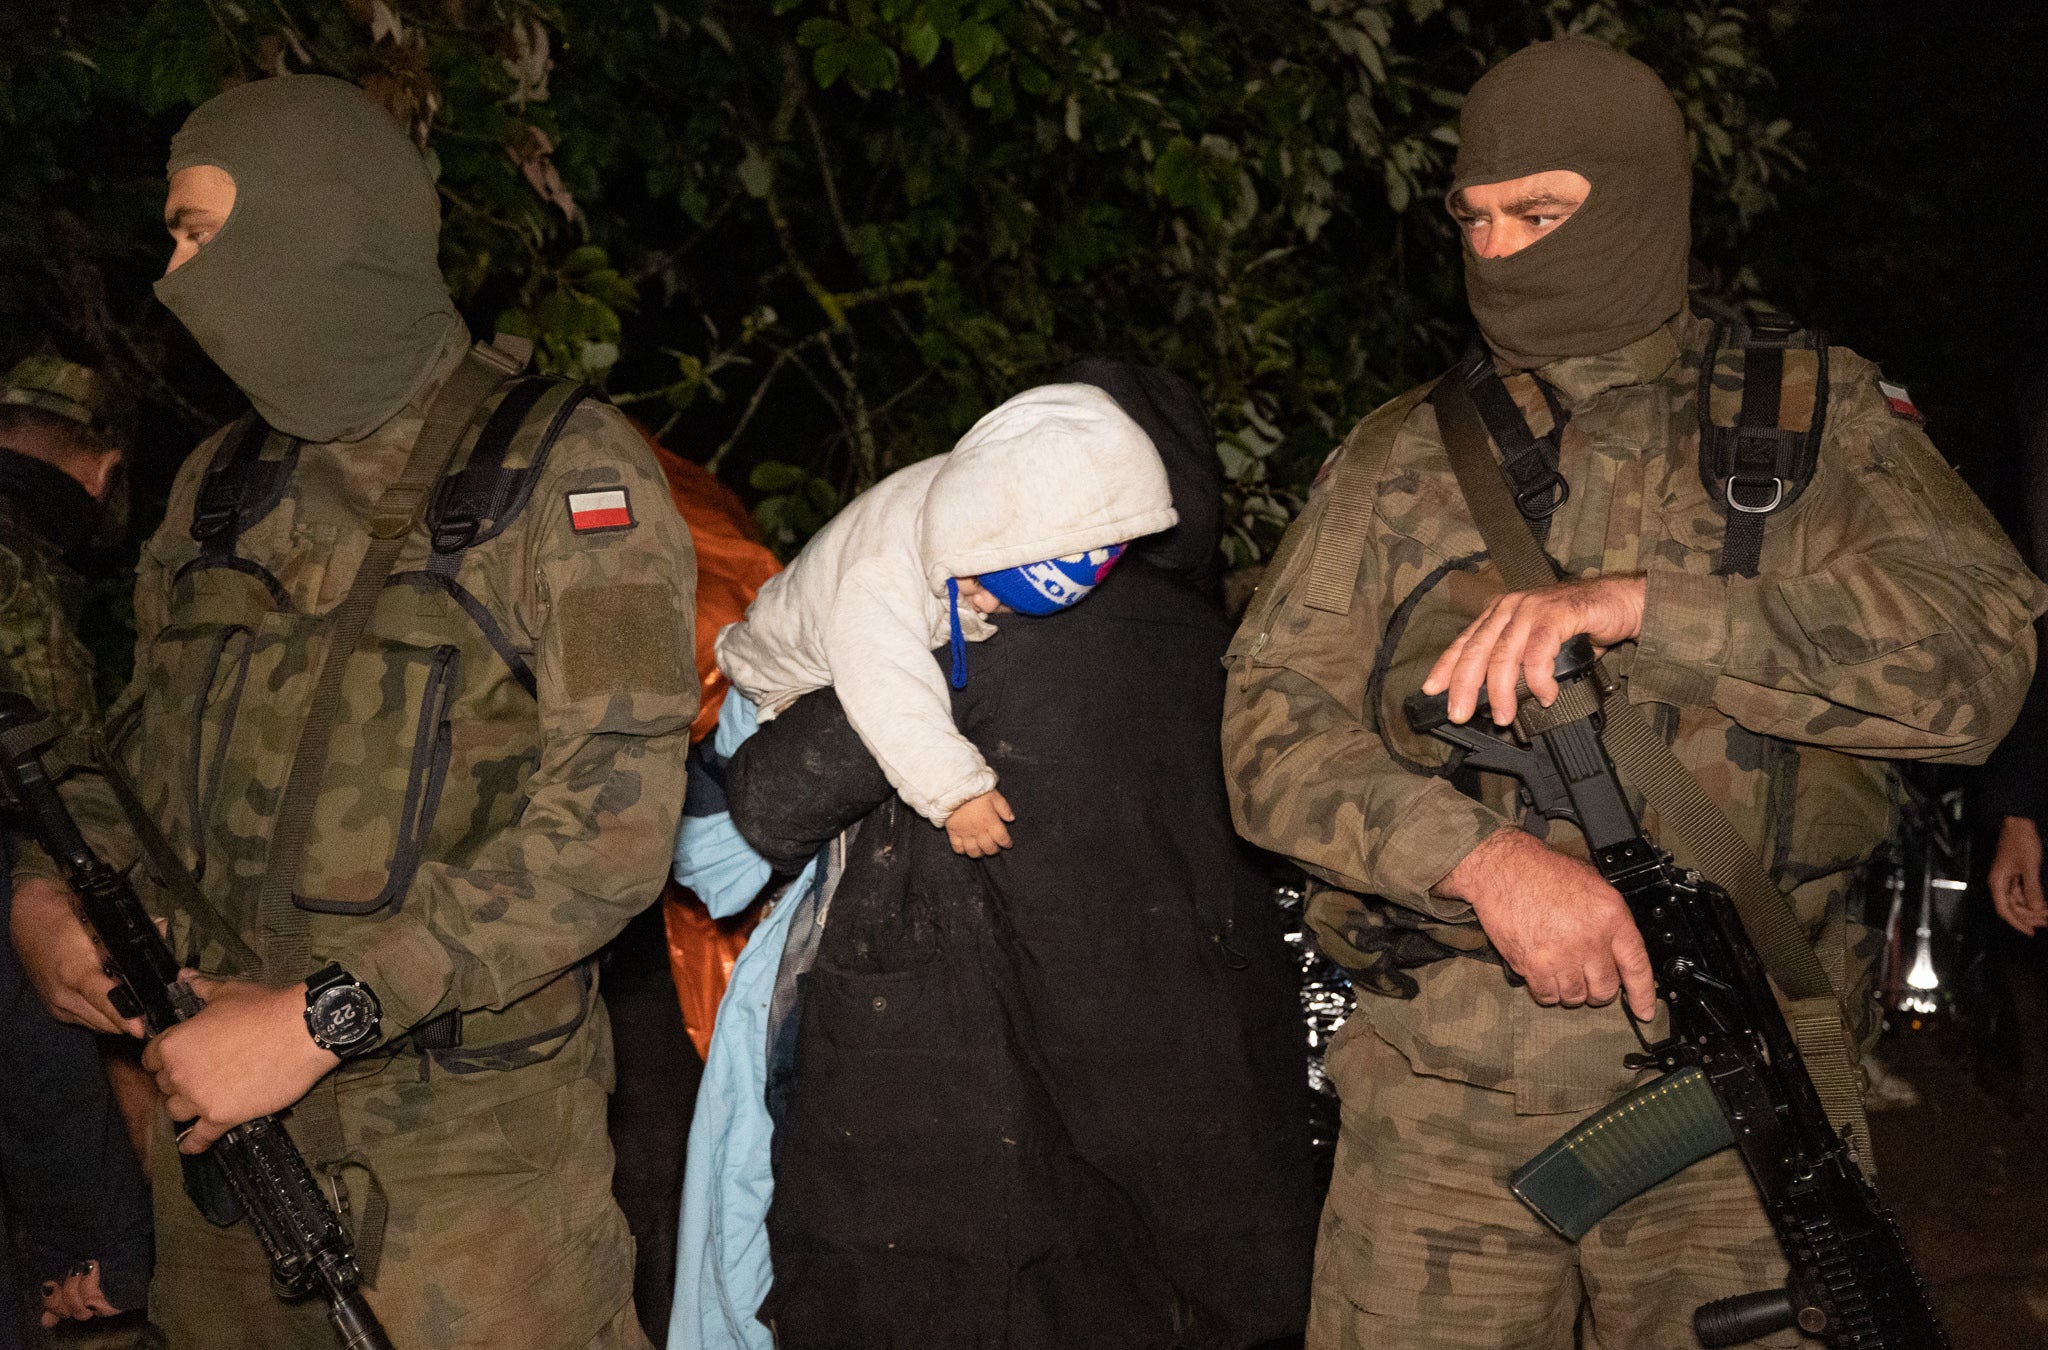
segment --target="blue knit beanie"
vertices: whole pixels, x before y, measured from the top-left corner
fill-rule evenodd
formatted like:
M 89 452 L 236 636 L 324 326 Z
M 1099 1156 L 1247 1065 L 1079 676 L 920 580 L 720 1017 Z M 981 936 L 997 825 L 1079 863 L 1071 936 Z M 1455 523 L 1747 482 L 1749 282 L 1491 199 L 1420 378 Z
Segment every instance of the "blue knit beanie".
M 979 575 L 979 584 L 1003 604 L 1018 613 L 1035 616 L 1049 615 L 1081 601 L 1100 583 L 1122 555 L 1126 545 L 1119 544 Z M 952 606 L 952 688 L 965 688 L 965 641 L 961 626 L 957 580 L 948 580 L 948 591 Z

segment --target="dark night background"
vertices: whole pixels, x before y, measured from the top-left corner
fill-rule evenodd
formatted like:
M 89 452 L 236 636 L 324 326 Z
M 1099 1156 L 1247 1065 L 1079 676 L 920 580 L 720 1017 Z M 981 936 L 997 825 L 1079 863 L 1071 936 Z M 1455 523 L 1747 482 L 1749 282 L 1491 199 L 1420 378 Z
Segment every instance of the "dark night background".
M 1270 548 L 1308 475 L 1354 416 L 1446 362 L 1462 341 L 1451 236 L 1434 207 L 1450 154 L 1430 133 L 1455 113 L 1434 91 L 1465 88 L 1484 61 L 1585 12 L 1614 12 L 1665 73 L 1697 63 L 1678 20 L 1715 11 L 1705 0 L 1409 2 L 1370 88 L 1384 144 L 1352 155 L 1342 72 L 1316 71 L 1299 120 L 1222 98 L 1242 65 L 1308 46 L 1300 0 L 1048 2 L 1097 16 L 1093 42 L 1189 126 L 1213 126 L 1230 146 L 1189 145 L 1180 177 L 1149 114 L 1058 68 L 1049 94 L 1032 85 L 1027 6 L 982 5 L 1008 44 L 970 74 L 964 27 L 934 65 L 895 29 L 848 53 L 848 74 L 825 80 L 813 23 L 860 8 L 832 0 L 692 0 L 564 0 L 545 9 L 554 31 L 553 96 L 508 112 L 503 33 L 438 15 L 542 13 L 541 7 L 484 0 L 400 0 L 414 38 L 368 38 L 372 0 L 290 0 L 218 33 L 247 52 L 218 54 L 213 0 L 0 0 L 0 357 L 10 362 L 50 335 L 80 357 L 114 351 L 153 380 L 135 457 L 138 540 L 196 435 L 237 410 L 233 390 L 147 296 L 168 247 L 156 226 L 164 145 L 189 105 L 252 60 L 278 59 L 268 12 L 298 14 L 315 55 L 428 122 L 450 184 L 448 270 L 466 314 L 480 327 L 513 314 L 543 337 L 554 370 L 600 378 L 681 454 L 718 463 L 784 553 L 878 472 L 944 446 L 979 410 L 1086 350 L 1132 353 L 1198 378 L 1225 434 L 1243 561 Z M 1802 168 L 1774 179 L 1775 206 L 1741 222 L 1702 172 L 1700 254 L 1716 276 L 1753 275 L 1753 293 L 1880 363 L 1926 413 L 1929 434 L 2020 541 L 2017 382 L 2028 362 L 2048 362 L 2048 3 L 1963 6 L 1912 0 L 1758 0 L 1729 4 L 1749 66 L 1769 72 L 1740 96 L 1755 125 L 1783 116 Z M 1967 1031 L 1942 1018 L 1887 1048 L 1926 1104 L 1876 1121 L 1884 1183 L 1933 1279 L 1957 1347 L 2048 1347 L 2048 1248 L 2038 1240 L 2048 1181 L 2036 1144 L 2043 1119 L 2008 1116 L 1973 1081 Z M 1347 156 L 1324 233 L 1288 234 L 1289 186 L 1260 171 L 1261 219 L 1231 234 L 1235 165 L 1284 146 L 1300 162 L 1320 145 Z M 125 667 L 130 543 L 94 564 L 104 614 L 90 633 L 111 684 Z M 574 224 L 506 159 L 506 137 L 529 123 L 552 134 L 563 181 L 585 211 Z M 837 329 L 809 309 L 808 282 L 862 302 Z M 610 29 L 661 9 L 661 37 L 615 42 Z M 93 91 L 67 103 L 79 73 L 61 64 L 75 47 L 94 56 Z M 746 438 L 751 381 L 782 376 Z M 999 137 L 975 118 L 1008 98 L 1020 107 Z M 875 442 L 855 435 L 854 408 L 879 409 Z M 1177 71 L 1147 66 L 1148 51 L 1193 51 Z M 1061 99 L 1087 110 L 1080 136 L 1061 126 Z M 1258 260 L 1291 249 L 1286 287 Z M 669 9 L 697 24 L 688 43 L 669 36 Z M 720 14 L 736 48 L 700 40 Z M 611 344 L 618 364 L 589 365 L 589 344 Z
M 1807 173 L 1755 232 L 1752 255 L 1768 296 L 1883 365 L 1889 378 L 1908 385 L 1939 445 L 2004 520 L 2016 493 L 2014 387 L 2023 360 L 2048 357 L 2048 109 L 2042 99 L 2048 69 L 2048 5 L 1935 6 L 1908 0 L 1870 0 L 1866 3 L 1817 5 L 1772 55 L 1784 112 L 1806 136 Z

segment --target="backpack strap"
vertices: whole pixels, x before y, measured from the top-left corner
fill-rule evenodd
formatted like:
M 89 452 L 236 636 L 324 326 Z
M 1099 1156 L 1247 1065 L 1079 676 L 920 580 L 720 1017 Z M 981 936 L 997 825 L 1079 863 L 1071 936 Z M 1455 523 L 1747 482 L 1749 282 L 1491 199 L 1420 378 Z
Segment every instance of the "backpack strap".
M 531 374 L 510 383 L 487 418 L 462 462 L 442 478 L 427 509 L 424 523 L 433 543 L 428 572 L 450 579 L 456 574 L 466 551 L 497 536 L 525 509 L 545 466 L 548 453 L 572 412 L 587 399 L 598 395 L 588 386 Z
M 1800 329 L 1789 316 L 1766 312 L 1745 325 L 1717 324 L 1700 367 L 1697 406 L 1700 430 L 1699 471 L 1708 495 L 1722 506 L 1726 518 L 1722 556 L 1715 575 L 1756 576 L 1766 518 L 1796 502 L 1813 476 L 1826 422 L 1828 346 L 1823 333 Z
M 277 433 L 252 411 L 228 431 L 201 483 L 188 533 L 201 547 L 202 556 L 215 563 L 234 557 L 240 536 L 281 503 L 298 456 L 299 440 Z

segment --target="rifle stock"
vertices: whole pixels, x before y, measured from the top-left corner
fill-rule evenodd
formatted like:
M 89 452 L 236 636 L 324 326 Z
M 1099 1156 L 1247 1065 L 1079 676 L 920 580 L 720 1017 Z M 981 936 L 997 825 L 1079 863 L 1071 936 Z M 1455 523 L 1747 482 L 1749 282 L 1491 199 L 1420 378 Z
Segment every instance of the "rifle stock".
M 263 1116 L 229 1130 L 206 1154 L 183 1158 L 188 1190 L 206 1217 L 223 1227 L 247 1216 L 270 1260 L 272 1283 L 280 1298 L 296 1299 L 319 1291 L 345 1350 L 393 1350 L 390 1341 L 362 1292 L 350 1233 L 327 1202 L 314 1175 L 277 1116 Z M 42 750 L 61 733 L 25 697 L 0 692 L 0 779 L 27 827 L 54 862 L 78 898 L 80 912 L 107 952 L 107 971 L 116 980 L 115 1003 L 125 1015 L 141 1017 L 151 1037 L 199 1013 L 203 1004 L 179 978 L 179 964 L 126 877 L 100 858 L 83 836 L 43 767 Z

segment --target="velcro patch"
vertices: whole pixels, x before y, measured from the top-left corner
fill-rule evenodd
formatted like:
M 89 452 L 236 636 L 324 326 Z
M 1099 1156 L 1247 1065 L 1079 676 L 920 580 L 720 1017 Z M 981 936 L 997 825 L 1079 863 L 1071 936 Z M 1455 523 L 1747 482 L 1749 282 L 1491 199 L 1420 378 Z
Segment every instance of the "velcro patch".
M 627 489 L 620 487 L 567 493 L 566 497 L 572 528 L 579 533 L 630 529 L 636 523 L 632 513 Z
M 556 607 L 562 653 L 564 693 L 571 699 L 626 693 L 678 695 L 691 683 L 678 635 L 680 628 L 675 599 L 667 585 L 651 582 L 607 584 L 572 588 L 560 597 Z
M 1905 386 L 1879 380 L 1878 386 L 1893 416 L 1917 423 L 1924 423 L 1924 417 L 1913 403 Z

